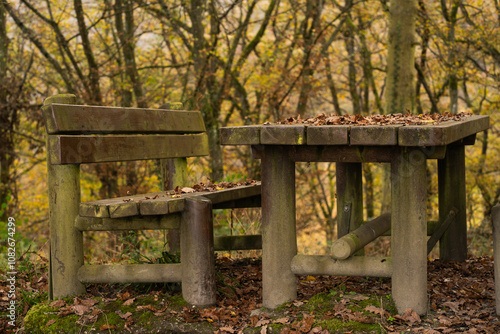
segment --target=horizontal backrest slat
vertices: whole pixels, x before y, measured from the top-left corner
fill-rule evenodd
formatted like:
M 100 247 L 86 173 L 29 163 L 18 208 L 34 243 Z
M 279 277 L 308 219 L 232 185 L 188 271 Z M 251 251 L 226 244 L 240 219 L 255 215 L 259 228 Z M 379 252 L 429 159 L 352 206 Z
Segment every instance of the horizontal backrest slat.
M 48 104 L 42 108 L 48 134 L 80 134 L 103 133 L 115 134 L 122 133 L 200 133 L 206 131 L 202 116 L 199 111 L 189 111 L 134 108 L 91 106 L 59 104 Z
M 103 162 L 125 161 L 155 159 L 202 156 L 208 155 L 209 151 L 208 146 L 208 138 L 205 132 L 199 134 L 173 135 L 96 135 L 92 136 L 72 135 L 49 135 L 48 146 L 49 162 L 52 164 L 73 164 Z

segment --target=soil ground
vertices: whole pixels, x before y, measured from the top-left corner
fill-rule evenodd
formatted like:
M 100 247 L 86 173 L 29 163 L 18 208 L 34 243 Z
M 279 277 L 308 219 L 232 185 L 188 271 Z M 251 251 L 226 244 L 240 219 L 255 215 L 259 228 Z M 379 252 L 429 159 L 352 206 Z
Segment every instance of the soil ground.
M 493 262 L 490 257 L 469 258 L 465 263 L 445 263 L 435 260 L 428 263 L 428 278 L 429 310 L 425 316 L 419 316 L 410 310 L 400 315 L 396 314 L 391 298 L 391 286 L 390 279 L 356 277 L 298 276 L 298 299 L 273 310 L 261 309 L 261 261 L 255 258 L 235 259 L 224 257 L 217 260 L 217 280 L 218 300 L 215 306 L 203 309 L 190 307 L 180 298 L 179 284 L 147 285 L 88 285 L 87 295 L 56 301 L 46 301 L 47 278 L 46 271 L 35 275 L 19 274 L 17 281 L 18 291 L 24 297 L 19 299 L 16 327 L 9 326 L 4 315 L 0 319 L 0 333 L 275 333 L 500 333 L 500 323 L 495 312 Z M 0 308 L 2 315 L 7 314 L 7 283 L 5 279 L 0 282 Z M 44 296 L 37 303 L 35 296 Z M 25 297 L 28 291 L 32 300 Z

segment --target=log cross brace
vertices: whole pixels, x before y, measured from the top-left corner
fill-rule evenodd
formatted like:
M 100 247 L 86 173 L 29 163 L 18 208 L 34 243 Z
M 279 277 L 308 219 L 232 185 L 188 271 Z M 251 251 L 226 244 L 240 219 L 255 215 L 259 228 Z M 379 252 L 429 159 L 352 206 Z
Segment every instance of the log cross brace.
M 451 225 L 455 222 L 455 218 L 458 213 L 458 210 L 454 207 L 452 207 L 449 213 L 445 219 L 445 220 L 441 222 L 427 242 L 427 254 L 429 254 L 432 250 L 436 244 L 438 240 L 442 239 L 441 238 Z

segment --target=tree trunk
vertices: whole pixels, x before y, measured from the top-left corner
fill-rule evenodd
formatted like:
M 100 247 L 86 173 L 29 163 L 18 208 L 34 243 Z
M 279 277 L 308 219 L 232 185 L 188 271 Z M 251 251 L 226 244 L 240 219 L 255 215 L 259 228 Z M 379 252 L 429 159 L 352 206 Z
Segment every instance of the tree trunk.
M 12 136 L 13 127 L 16 122 L 17 111 L 9 107 L 8 96 L 8 87 L 7 68 L 9 41 L 7 34 L 6 14 L 4 6 L 0 2 L 0 206 L 4 204 L 9 202 L 9 197 L 14 187 L 11 187 L 12 183 L 11 172 L 11 167 L 14 160 L 14 152 Z M 0 221 L 6 222 L 9 215 L 8 206 L 6 210 L 0 207 Z
M 90 41 L 88 34 L 88 30 L 86 26 L 84 16 L 84 12 L 81 0 L 74 0 L 74 10 L 76 15 L 79 32 L 84 52 L 89 68 L 88 78 L 91 94 L 88 98 L 89 102 L 97 105 L 102 104 L 102 97 L 99 80 L 100 80 L 99 70 L 99 66 L 96 61 L 93 53 Z
M 415 32 L 416 28 L 417 4 L 417 0 L 390 0 L 390 7 L 389 37 L 388 46 L 387 69 L 386 85 L 385 104 L 386 113 L 404 113 L 408 111 L 414 113 L 415 103 L 415 69 L 414 65 L 416 38 Z
M 389 17 L 389 32 L 386 81 L 385 104 L 385 114 L 415 112 L 415 94 L 416 90 L 415 81 L 415 71 L 414 60 L 415 56 L 417 4 L 417 0 L 390 0 Z M 390 197 L 391 191 L 390 184 L 390 167 L 386 164 L 383 169 L 382 202 L 382 212 L 390 211 Z

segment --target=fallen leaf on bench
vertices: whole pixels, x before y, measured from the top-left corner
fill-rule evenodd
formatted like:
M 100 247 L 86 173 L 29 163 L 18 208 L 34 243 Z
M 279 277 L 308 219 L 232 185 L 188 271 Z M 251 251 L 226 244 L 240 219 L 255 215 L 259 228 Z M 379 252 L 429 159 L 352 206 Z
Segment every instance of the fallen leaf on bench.
M 195 192 L 195 189 L 188 187 L 184 187 L 182 188 L 181 189 L 182 193 L 191 193 Z

